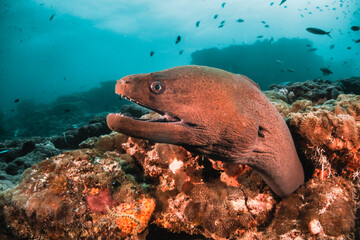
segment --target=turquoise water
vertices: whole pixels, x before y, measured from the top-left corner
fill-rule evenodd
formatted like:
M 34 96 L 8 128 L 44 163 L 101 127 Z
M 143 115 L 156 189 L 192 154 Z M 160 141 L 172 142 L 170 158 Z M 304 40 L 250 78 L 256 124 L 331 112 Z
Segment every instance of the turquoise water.
M 360 31 L 351 30 L 353 26 L 360 26 L 360 3 L 355 0 L 331 1 L 318 1 L 288 0 L 280 5 L 281 1 L 249 0 L 226 1 L 208 0 L 200 1 L 180 0 L 176 1 L 136 0 L 129 1 L 115 0 L 90 1 L 81 0 L 2 0 L 0 6 L 0 85 L 1 89 L 0 108 L 2 120 L 16 116 L 22 110 L 17 106 L 26 101 L 32 103 L 31 107 L 26 105 L 30 112 L 40 104 L 47 104 L 64 94 L 75 94 L 99 86 L 101 82 L 115 80 L 129 74 L 157 71 L 174 66 L 190 64 L 209 65 L 249 76 L 264 90 L 272 83 L 303 81 L 320 77 L 332 80 L 354 76 L 359 76 L 360 65 L 359 61 L 360 43 L 355 42 L 360 39 Z M 321 35 L 306 31 L 310 27 L 317 28 L 330 33 Z M 329 68 L 334 73 L 324 77 L 320 68 Z

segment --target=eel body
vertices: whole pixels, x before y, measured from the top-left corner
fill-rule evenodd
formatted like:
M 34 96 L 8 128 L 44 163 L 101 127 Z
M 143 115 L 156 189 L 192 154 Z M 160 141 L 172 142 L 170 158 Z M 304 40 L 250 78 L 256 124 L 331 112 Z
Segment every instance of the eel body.
M 303 168 L 297 154 L 292 137 L 286 124 L 278 112 L 253 81 L 242 75 L 234 74 L 215 68 L 191 65 L 187 66 L 176 67 L 153 73 L 129 75 L 117 81 L 115 92 L 131 101 L 155 111 L 161 115 L 160 119 L 146 120 L 136 119 L 124 116 L 119 113 L 112 113 L 107 116 L 108 126 L 113 130 L 133 137 L 145 139 L 156 142 L 173 144 L 182 146 L 191 152 L 205 156 L 215 160 L 227 162 L 247 164 L 259 173 L 276 195 L 285 196 L 291 193 L 304 183 L 304 175 Z

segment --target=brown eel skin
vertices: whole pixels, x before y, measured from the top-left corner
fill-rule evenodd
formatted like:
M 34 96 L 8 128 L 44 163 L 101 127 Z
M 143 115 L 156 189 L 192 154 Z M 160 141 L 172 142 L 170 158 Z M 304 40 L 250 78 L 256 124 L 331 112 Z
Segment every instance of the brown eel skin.
M 292 137 L 286 124 L 276 109 L 263 94 L 256 83 L 242 75 L 234 74 L 215 68 L 191 65 L 176 67 L 153 73 L 129 75 L 117 81 L 115 92 L 133 102 L 148 108 L 162 115 L 159 119 L 147 120 L 136 119 L 112 112 L 107 117 L 108 126 L 113 130 L 137 138 L 146 139 L 156 142 L 173 144 L 182 146 L 191 152 L 205 156 L 212 159 L 227 162 L 247 164 L 259 173 L 275 194 L 282 197 L 290 194 L 305 182 L 303 168 L 297 154 Z

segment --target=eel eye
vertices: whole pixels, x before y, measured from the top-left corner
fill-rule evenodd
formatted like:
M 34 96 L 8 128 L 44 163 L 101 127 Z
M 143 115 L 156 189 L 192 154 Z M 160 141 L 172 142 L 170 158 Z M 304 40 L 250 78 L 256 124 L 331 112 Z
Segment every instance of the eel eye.
M 150 85 L 150 87 L 149 85 L 151 91 L 156 94 L 160 94 L 160 93 L 164 92 L 165 88 L 165 87 L 161 81 L 153 81 Z

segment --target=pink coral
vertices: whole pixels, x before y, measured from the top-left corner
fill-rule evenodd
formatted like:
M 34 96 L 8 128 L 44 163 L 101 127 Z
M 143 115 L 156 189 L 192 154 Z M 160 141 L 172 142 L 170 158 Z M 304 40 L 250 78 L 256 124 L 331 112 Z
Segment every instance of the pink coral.
M 100 191 L 96 194 L 94 196 L 91 192 L 90 194 L 86 196 L 86 200 L 92 212 L 96 213 L 100 213 L 107 214 L 106 206 L 109 206 L 110 208 L 115 206 L 119 204 L 112 198 L 110 190 L 106 188 Z

